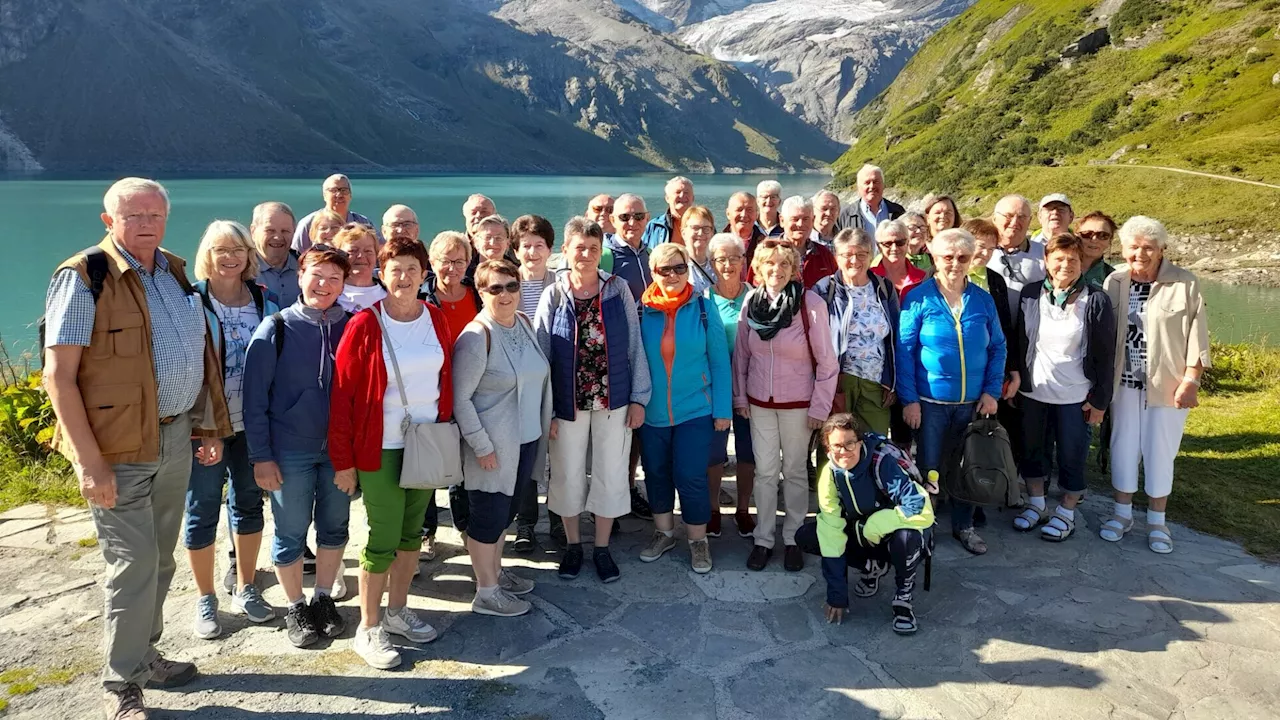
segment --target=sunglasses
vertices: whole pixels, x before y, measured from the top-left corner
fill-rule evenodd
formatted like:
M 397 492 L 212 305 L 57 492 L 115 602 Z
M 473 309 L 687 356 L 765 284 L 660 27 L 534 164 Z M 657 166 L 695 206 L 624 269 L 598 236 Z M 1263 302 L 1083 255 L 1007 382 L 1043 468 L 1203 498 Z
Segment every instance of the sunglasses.
M 957 262 L 962 264 L 970 262 L 972 258 L 972 255 L 963 255 L 946 255 L 936 256 L 938 260 L 946 263 Z
M 344 250 L 340 249 L 328 244 L 323 243 L 313 244 L 311 249 L 323 252 L 332 252 L 344 258 L 349 258 L 349 254 Z
M 689 267 L 687 263 L 681 263 L 676 265 L 656 267 L 654 271 L 663 277 L 683 276 L 688 273 Z
M 1090 241 L 1095 240 L 1104 240 L 1109 242 L 1113 237 L 1112 232 L 1102 231 L 1084 231 L 1077 233 L 1082 240 Z
M 613 210 L 613 206 L 596 206 L 592 205 L 589 209 L 593 214 L 598 214 L 603 213 L 612 214 Z
M 792 247 L 791 243 L 782 240 L 771 239 L 765 240 L 760 243 L 760 248 L 773 249 L 780 247 Z
M 877 244 L 881 247 L 885 248 L 892 247 L 905 247 L 908 243 L 908 239 L 898 239 L 900 240 L 879 242 Z
M 489 295 L 498 296 L 505 292 L 514 295 L 520 292 L 520 281 L 512 281 L 505 284 L 493 284 L 483 288 L 483 291 Z
M 650 215 L 646 212 L 636 212 L 634 213 L 622 213 L 617 216 L 618 221 L 625 223 L 633 221 L 631 220 L 640 221 L 644 221 Z

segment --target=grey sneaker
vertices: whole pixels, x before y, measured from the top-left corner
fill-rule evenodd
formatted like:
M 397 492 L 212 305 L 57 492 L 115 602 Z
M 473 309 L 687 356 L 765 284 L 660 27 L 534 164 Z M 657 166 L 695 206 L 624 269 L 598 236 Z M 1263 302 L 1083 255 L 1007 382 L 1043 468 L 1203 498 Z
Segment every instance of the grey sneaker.
M 193 634 L 199 639 L 207 640 L 216 638 L 221 635 L 222 630 L 217 616 L 218 604 L 216 593 L 211 593 L 200 597 L 197 601 L 195 618 L 193 628 Z
M 478 591 L 471 605 L 472 612 L 499 617 L 513 617 L 523 615 L 531 609 L 531 604 L 527 601 L 510 594 L 500 588 L 489 598 L 483 598 Z
M 257 587 L 252 584 L 246 584 L 233 598 L 233 604 L 239 611 L 244 613 L 251 622 L 258 623 L 265 623 L 277 617 L 274 610 L 263 598 Z
M 674 536 L 667 536 L 663 532 L 655 530 L 649 545 L 640 553 L 640 560 L 644 562 L 652 562 L 657 560 L 665 553 L 675 547 L 676 543 Z
M 104 692 L 103 702 L 104 716 L 107 720 L 147 720 L 148 716 L 144 705 L 142 690 L 137 684 L 130 684 L 118 691 L 108 690 Z
M 500 572 L 498 579 L 500 588 L 507 593 L 514 596 L 519 596 L 527 594 L 533 590 L 535 586 L 535 582 L 531 580 L 518 576 L 504 568 Z
M 353 645 L 353 650 L 372 667 L 379 669 L 390 669 L 398 666 L 401 662 L 401 656 L 393 647 L 387 634 L 382 625 L 376 625 L 369 628 L 361 627 L 357 629 Z
M 232 557 L 226 574 L 223 579 L 223 587 L 227 595 L 234 596 L 236 592 L 236 588 L 238 581 L 237 563 L 234 557 Z
M 381 626 L 388 632 L 396 634 L 416 643 L 428 643 L 437 638 L 437 631 L 425 621 L 421 619 L 417 613 L 407 606 L 394 613 L 388 608 L 384 615 Z
M 694 572 L 700 574 L 704 574 L 710 572 L 712 568 L 712 561 L 707 538 L 689 542 L 691 557 L 691 566 Z

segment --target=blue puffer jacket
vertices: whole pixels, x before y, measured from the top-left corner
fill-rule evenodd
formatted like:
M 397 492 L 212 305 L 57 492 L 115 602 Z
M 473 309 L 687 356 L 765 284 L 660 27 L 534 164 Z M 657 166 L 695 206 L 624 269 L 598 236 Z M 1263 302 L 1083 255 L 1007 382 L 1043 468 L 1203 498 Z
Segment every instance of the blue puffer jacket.
M 674 352 L 668 359 L 663 352 L 663 339 L 667 329 L 667 315 L 662 311 L 642 304 L 640 321 L 645 353 L 652 380 L 653 398 L 646 408 L 645 424 L 655 427 L 671 427 L 695 418 L 711 416 L 717 419 L 730 419 L 732 415 L 732 378 L 727 340 L 719 314 L 713 302 L 703 295 L 693 294 L 675 313 L 672 331 Z
M 895 355 L 900 313 L 898 294 L 890 282 L 868 270 L 867 273 L 889 325 L 890 332 L 883 341 L 883 356 L 884 362 L 879 383 L 888 390 L 895 390 L 896 380 L 896 368 Z M 831 321 L 830 329 L 838 363 L 842 361 L 848 341 L 847 329 L 838 320 L 844 317 L 849 303 L 849 287 L 838 272 L 819 281 L 812 290 L 826 301 Z
M 898 370 L 898 394 L 904 404 L 914 403 L 923 398 L 946 403 L 976 402 L 983 393 L 1000 398 L 1006 362 L 1006 339 L 1002 331 L 996 306 L 990 294 L 970 281 L 962 294 L 962 309 L 959 321 L 954 317 L 934 278 L 930 277 L 908 294 L 900 315 L 897 360 Z
M 665 242 L 679 242 L 680 238 L 674 236 L 673 228 L 674 224 L 668 211 L 651 219 L 647 225 L 642 236 L 641 244 L 650 250 Z
M 609 410 L 617 409 L 632 403 L 648 405 L 651 394 L 651 380 L 641 339 L 636 303 L 626 282 L 620 277 L 599 271 L 601 289 L 598 297 L 605 334 Z M 539 303 L 534 325 L 543 354 L 550 360 L 554 415 L 557 419 L 574 420 L 577 412 L 575 385 L 577 366 L 578 327 L 568 270 L 559 270 L 555 282 L 545 289 Z

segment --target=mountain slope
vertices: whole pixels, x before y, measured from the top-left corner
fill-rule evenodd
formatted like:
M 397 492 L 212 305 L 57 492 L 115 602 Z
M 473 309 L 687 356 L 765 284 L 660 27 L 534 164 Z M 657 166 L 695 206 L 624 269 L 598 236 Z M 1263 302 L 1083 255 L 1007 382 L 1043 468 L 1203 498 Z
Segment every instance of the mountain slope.
M 784 112 L 732 66 L 705 58 L 665 39 L 606 0 L 559 0 L 537 3 L 455 0 L 365 0 L 357 4 L 332 0 L 7 0 L 0 8 L 0 168 L 61 170 L 276 171 L 338 166 L 352 170 L 615 171 L 676 167 L 703 169 L 818 166 L 843 149 L 820 132 Z M 559 33 L 571 20 L 581 27 L 569 37 Z
M 1177 167 L 1270 182 L 1280 179 L 1280 84 L 1272 79 L 1280 65 L 1280 2 L 1231 0 L 981 0 L 928 41 L 887 91 L 856 115 L 856 144 L 836 164 L 837 184 L 849 184 L 862 162 L 873 161 L 885 168 L 889 182 L 908 192 L 949 191 L 977 195 L 1011 187 L 1076 190 L 1101 200 L 1122 195 L 1140 177 L 1147 207 L 1163 207 L 1176 216 L 1187 206 L 1208 207 L 1240 193 L 1256 200 L 1256 208 L 1276 207 L 1274 191 L 1140 170 L 1112 173 L 1058 172 L 1056 167 L 1116 163 Z M 1067 45 L 1103 27 L 1111 38 L 1094 53 L 1063 52 Z M 1111 178 L 1098 188 L 1097 177 Z

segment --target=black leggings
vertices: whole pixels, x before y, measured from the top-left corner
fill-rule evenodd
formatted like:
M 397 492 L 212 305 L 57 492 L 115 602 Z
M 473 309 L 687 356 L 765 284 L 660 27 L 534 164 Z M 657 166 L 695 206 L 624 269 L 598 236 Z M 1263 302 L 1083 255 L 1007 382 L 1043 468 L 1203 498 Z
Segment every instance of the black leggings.
M 926 545 L 932 540 L 932 527 L 922 532 L 916 530 L 900 529 L 890 534 L 875 546 L 867 547 L 858 542 L 862 525 L 851 523 L 845 528 L 848 539 L 844 556 L 847 567 L 853 567 L 860 574 L 866 569 L 868 559 L 881 563 L 891 563 L 895 569 L 895 600 L 911 603 L 913 597 L 917 570 L 926 557 Z M 803 524 L 796 534 L 796 543 L 806 554 L 821 555 L 816 522 Z

